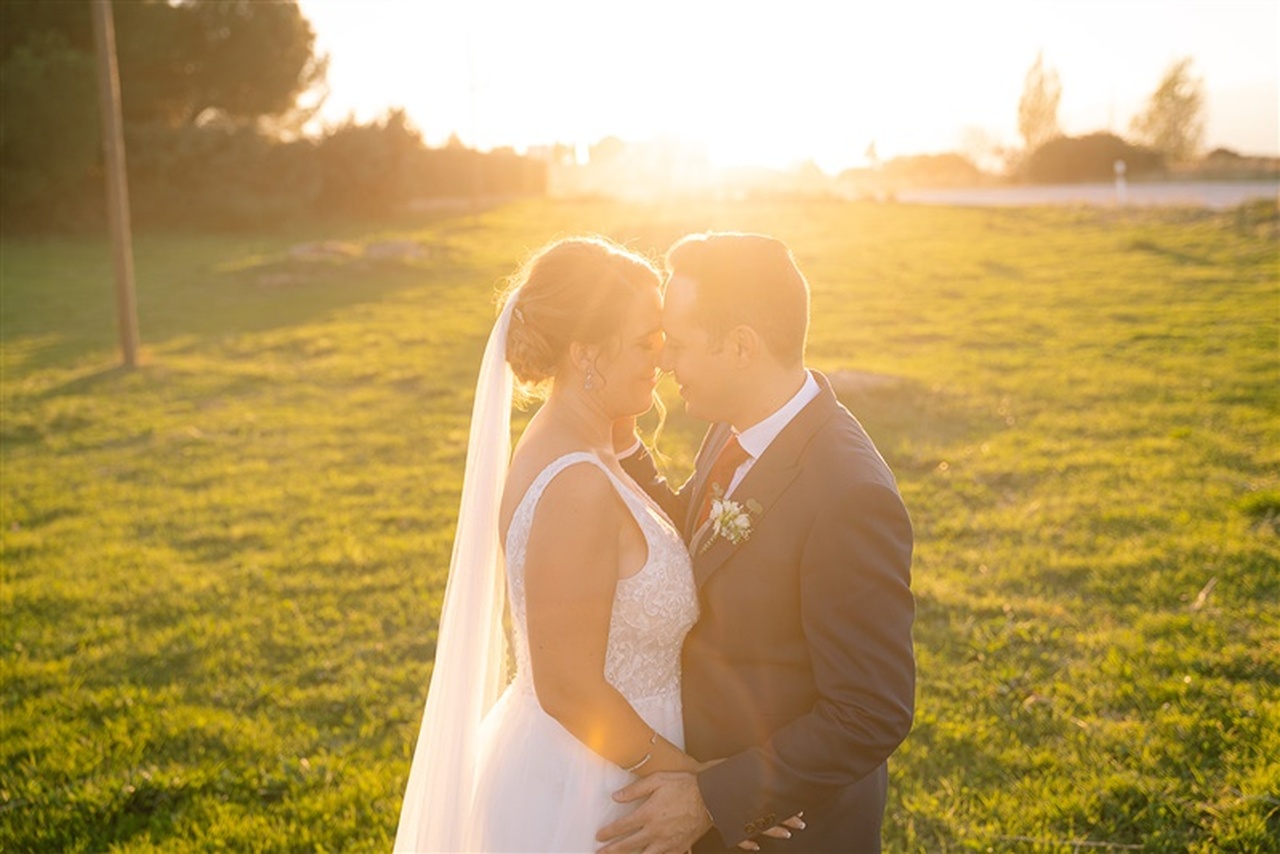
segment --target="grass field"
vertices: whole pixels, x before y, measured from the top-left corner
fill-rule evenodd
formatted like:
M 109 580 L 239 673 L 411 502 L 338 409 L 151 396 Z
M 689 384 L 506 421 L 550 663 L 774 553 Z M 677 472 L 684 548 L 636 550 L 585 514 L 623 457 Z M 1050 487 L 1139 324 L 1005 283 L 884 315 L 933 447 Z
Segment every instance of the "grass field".
M 203 850 L 388 851 L 427 683 L 463 465 L 470 397 L 497 281 L 549 237 L 600 231 L 655 255 L 684 232 L 714 228 L 768 231 L 790 243 L 814 288 L 810 364 L 833 375 L 894 469 L 916 526 L 918 710 L 914 731 L 895 757 L 885 839 L 887 851 L 1280 851 L 1280 248 L 1274 204 L 1232 211 L 974 210 L 813 202 L 653 205 L 526 202 L 471 215 L 438 215 L 390 226 L 248 236 L 143 236 L 135 242 L 144 367 L 117 370 L 108 246 L 97 239 L 4 240 L 0 273 L 3 584 L 3 719 L 0 723 L 0 846 L 4 851 Z M 660 443 L 677 475 L 687 472 L 701 427 L 674 410 Z M 352 252 L 325 260 L 292 259 L 289 246 L 323 239 L 349 241 Z M 377 259 L 359 248 L 401 238 L 422 242 L 424 257 Z

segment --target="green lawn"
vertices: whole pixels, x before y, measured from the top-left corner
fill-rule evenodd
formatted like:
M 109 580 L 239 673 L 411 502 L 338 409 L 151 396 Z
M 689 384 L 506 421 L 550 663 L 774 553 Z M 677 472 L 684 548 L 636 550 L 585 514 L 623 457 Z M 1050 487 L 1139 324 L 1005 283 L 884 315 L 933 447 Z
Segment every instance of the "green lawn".
M 1274 204 L 1228 212 L 957 209 L 823 202 L 637 204 L 525 202 L 472 215 L 438 215 L 379 229 L 354 227 L 253 236 L 143 236 L 135 243 L 144 367 L 124 373 L 117 364 L 109 253 L 102 239 L 6 239 L 0 247 L 3 589 L 0 847 L 4 850 L 389 850 L 428 676 L 462 473 L 472 387 L 497 285 L 526 253 L 554 236 L 599 231 L 655 255 L 684 232 L 713 228 L 768 231 L 791 244 L 814 289 L 810 363 L 832 375 L 893 466 L 916 525 L 918 708 L 915 729 L 895 758 L 885 840 L 889 851 L 1280 851 L 1280 245 Z M 360 246 L 407 237 L 429 248 L 422 258 L 291 260 L 290 245 L 329 238 Z M 687 472 L 701 428 L 674 409 L 660 442 L 678 476 Z

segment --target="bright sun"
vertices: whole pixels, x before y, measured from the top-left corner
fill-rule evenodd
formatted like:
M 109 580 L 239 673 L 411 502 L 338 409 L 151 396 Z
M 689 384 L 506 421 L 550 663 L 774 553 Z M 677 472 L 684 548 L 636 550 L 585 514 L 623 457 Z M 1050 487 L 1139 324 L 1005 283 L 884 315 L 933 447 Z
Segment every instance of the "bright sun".
M 901 105 L 915 99 L 921 86 L 936 85 L 937 75 L 924 69 L 904 77 L 871 33 L 876 16 L 858 5 L 856 16 L 835 4 L 819 4 L 820 17 L 787 16 L 766 6 L 654 3 L 641 10 L 625 4 L 454 4 L 379 2 L 358 5 L 330 0 L 306 0 L 302 6 L 321 32 L 341 34 L 341 45 L 364 44 L 360 61 L 332 50 L 332 97 L 354 105 L 358 119 L 369 119 L 390 104 L 403 104 L 430 142 L 438 144 L 452 133 L 481 146 L 567 142 L 583 145 L 612 134 L 630 140 L 668 136 L 700 144 L 716 165 L 790 165 L 806 157 L 821 161 L 857 160 L 873 140 L 913 136 L 913 129 L 889 127 Z M 919 47 L 931 51 L 928 36 L 921 36 Z M 937 112 L 916 127 L 933 125 Z
M 1247 8 L 1198 4 L 1160 5 L 1160 16 L 1138 3 L 1116 4 L 1104 26 L 1069 2 L 879 3 L 842 4 L 805 0 L 786 3 L 654 0 L 642 4 L 552 0 L 535 4 L 497 0 L 446 3 L 411 0 L 301 0 L 302 9 L 318 30 L 320 49 L 331 53 L 329 119 L 352 110 L 360 121 L 372 118 L 393 105 L 403 106 L 431 145 L 442 144 L 452 132 L 479 148 L 568 143 L 582 148 L 611 134 L 632 142 L 670 136 L 703 146 L 715 165 L 791 165 L 810 158 L 829 170 L 859 164 L 872 142 L 881 156 L 954 150 L 976 134 L 1007 144 L 1016 143 L 1016 108 L 1026 71 L 1040 49 L 1063 76 L 1061 115 L 1066 132 L 1124 128 L 1172 56 L 1192 53 L 1220 83 L 1277 77 L 1273 29 L 1241 20 Z M 1209 13 L 1222 9 L 1218 33 Z

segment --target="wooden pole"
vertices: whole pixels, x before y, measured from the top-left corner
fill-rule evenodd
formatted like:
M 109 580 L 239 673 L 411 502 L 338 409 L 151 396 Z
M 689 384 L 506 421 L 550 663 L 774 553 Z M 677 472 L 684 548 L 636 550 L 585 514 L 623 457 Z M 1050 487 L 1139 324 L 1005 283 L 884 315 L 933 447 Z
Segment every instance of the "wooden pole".
M 139 338 L 135 296 L 130 217 L 121 112 L 121 104 L 111 0 L 91 0 L 98 60 L 99 95 L 105 171 L 106 175 L 108 216 L 113 246 L 118 327 L 125 366 L 132 369 L 138 365 Z

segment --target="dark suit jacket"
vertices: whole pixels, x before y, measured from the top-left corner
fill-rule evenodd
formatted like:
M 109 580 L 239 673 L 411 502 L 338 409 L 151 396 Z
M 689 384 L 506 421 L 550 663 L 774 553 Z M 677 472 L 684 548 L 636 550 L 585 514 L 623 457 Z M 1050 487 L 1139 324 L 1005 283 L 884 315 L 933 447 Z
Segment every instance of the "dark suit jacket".
M 730 497 L 744 507 L 749 499 L 759 503 L 748 540 L 735 545 L 723 537 L 691 544 L 702 612 L 683 649 L 683 698 L 687 750 L 698 759 L 728 758 L 699 776 L 699 787 L 717 828 L 699 842 L 698 851 L 729 847 L 802 810 L 808 827 L 786 842 L 757 838 L 765 850 L 878 852 L 887 785 L 886 760 L 910 731 L 914 707 L 913 600 L 909 587 L 913 530 L 891 472 L 858 421 L 836 399 L 826 378 L 815 373 L 821 389 L 759 458 Z M 712 425 L 698 454 L 694 476 L 679 492 L 668 488 L 645 450 L 622 461 L 625 468 L 660 503 L 689 539 L 708 469 L 731 432 L 727 425 Z

